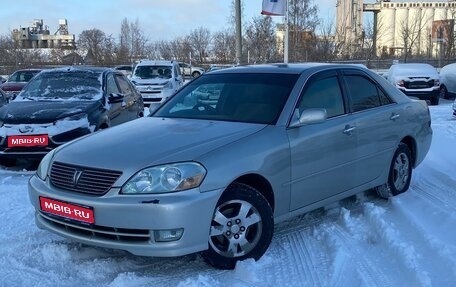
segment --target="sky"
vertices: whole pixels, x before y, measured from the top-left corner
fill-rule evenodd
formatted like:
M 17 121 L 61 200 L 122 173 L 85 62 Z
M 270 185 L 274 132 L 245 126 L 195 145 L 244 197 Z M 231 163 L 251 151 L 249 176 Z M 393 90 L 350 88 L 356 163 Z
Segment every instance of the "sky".
M 115 38 L 119 35 L 121 22 L 125 17 L 131 22 L 138 20 L 148 39 L 152 41 L 171 40 L 179 36 L 187 35 L 193 30 L 200 27 L 205 27 L 213 32 L 220 31 L 229 27 L 229 20 L 232 0 L 95 0 L 42 0 L 38 1 L 26 0 L 10 1 L 0 9 L 0 35 L 4 35 L 21 27 L 28 27 L 34 19 L 42 19 L 52 33 L 57 32 L 59 19 L 67 19 L 70 33 L 78 36 L 82 31 L 96 28 Z M 244 13 L 243 26 L 251 21 L 253 17 L 260 16 L 262 5 L 262 0 L 241 0 L 244 6 Z M 335 10 L 336 0 L 314 0 L 320 11 L 320 17 L 324 19 L 335 19 Z M 281 21 L 282 17 L 274 17 L 277 22 Z

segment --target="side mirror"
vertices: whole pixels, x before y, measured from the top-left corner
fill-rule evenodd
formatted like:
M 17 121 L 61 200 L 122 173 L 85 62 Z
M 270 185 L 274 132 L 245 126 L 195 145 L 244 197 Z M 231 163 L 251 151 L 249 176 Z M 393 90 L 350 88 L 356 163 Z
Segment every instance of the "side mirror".
M 326 109 L 318 109 L 314 108 L 316 109 L 305 109 L 300 115 L 299 110 L 300 109 L 295 109 L 295 111 L 293 114 L 293 119 L 290 125 L 290 127 L 299 127 L 305 125 L 317 124 L 322 123 L 327 119 L 327 114 Z
M 124 99 L 124 95 L 122 94 L 115 93 L 111 93 L 108 98 L 109 103 L 118 103 L 123 101 Z

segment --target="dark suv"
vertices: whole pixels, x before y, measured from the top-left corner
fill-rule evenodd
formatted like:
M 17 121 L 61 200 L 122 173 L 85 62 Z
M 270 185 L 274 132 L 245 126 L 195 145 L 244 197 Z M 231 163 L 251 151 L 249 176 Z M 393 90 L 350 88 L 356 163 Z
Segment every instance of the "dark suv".
M 7 158 L 26 157 L 42 156 L 52 149 L 62 144 L 87 134 L 144 116 L 144 106 L 141 96 L 121 72 L 107 68 L 69 67 L 47 70 L 43 71 L 34 77 L 15 99 L 0 109 L 0 160 Z

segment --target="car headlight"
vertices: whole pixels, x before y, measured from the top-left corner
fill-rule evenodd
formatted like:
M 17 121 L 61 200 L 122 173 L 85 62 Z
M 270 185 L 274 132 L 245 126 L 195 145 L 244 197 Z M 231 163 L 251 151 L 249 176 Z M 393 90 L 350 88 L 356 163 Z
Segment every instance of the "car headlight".
M 194 162 L 186 162 L 182 163 L 179 163 L 163 165 L 144 169 L 135 174 L 121 189 L 121 194 L 139 194 L 166 193 L 186 190 L 200 186 L 206 174 L 206 169 L 201 164 Z
M 46 179 L 50 164 L 54 156 L 55 152 L 55 150 L 52 150 L 44 156 L 39 165 L 36 171 L 36 175 L 41 179 L 44 181 Z
M 173 82 L 169 81 L 163 86 L 163 89 L 172 89 L 173 88 L 172 83 Z

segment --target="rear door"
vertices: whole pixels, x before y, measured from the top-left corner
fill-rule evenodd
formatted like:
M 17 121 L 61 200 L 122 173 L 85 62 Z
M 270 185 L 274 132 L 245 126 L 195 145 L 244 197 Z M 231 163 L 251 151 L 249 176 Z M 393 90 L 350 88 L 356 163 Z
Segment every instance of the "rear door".
M 347 112 L 346 100 L 343 96 L 340 79 L 336 70 L 319 73 L 311 77 L 307 82 L 300 96 L 297 106 L 300 112 L 310 108 L 323 108 L 327 110 L 328 119 L 324 122 L 319 124 L 305 125 L 298 128 L 291 128 L 287 131 L 290 144 L 292 170 L 291 175 L 291 198 L 290 209 L 295 210 L 310 204 L 315 203 L 349 189 L 353 187 L 357 153 L 356 151 L 357 135 L 355 121 Z
M 349 98 L 350 110 L 356 119 L 357 135 L 357 142 L 359 162 L 357 166 L 356 179 L 356 185 L 360 185 L 365 184 L 377 178 L 385 171 L 385 167 L 389 166 L 392 154 L 396 147 L 401 130 L 404 125 L 400 123 L 405 120 L 399 104 L 393 102 L 379 84 L 367 74 L 361 71 L 352 69 L 345 69 L 343 73 L 344 84 L 346 88 Z

